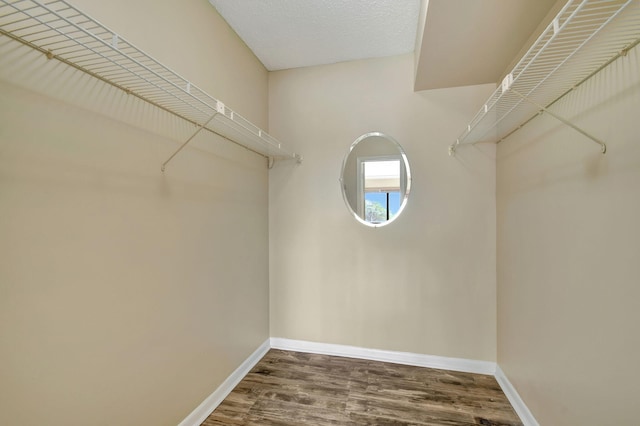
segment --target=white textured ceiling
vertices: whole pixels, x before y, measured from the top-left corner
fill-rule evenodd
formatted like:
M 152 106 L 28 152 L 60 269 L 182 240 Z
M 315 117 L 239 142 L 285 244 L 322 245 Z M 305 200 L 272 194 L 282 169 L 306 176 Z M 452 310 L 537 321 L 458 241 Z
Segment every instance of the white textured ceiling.
M 420 4 L 420 0 L 210 0 L 211 3 L 266 67 L 269 71 L 341 62 L 359 59 L 397 55 L 414 51 Z

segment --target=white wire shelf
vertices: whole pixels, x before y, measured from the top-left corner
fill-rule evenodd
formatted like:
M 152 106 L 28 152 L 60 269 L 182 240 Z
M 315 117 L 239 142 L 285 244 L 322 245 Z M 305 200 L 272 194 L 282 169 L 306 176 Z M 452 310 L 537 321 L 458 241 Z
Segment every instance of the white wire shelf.
M 548 107 L 637 44 L 640 38 L 640 0 L 569 0 L 559 13 L 494 92 L 450 148 L 450 153 L 454 153 L 459 145 L 472 144 L 480 142 L 500 142 L 524 125 L 542 111 L 547 112 L 602 145 L 602 151 L 606 152 L 606 145 L 601 141 L 547 110 Z
M 192 83 L 131 44 L 116 33 L 63 0 L 38 1 L 34 0 L 0 0 L 0 33 L 46 54 L 49 59 L 56 59 L 69 65 L 196 125 L 197 129 L 182 147 L 163 164 L 162 168 L 201 130 L 206 129 L 250 150 L 270 158 L 302 160 L 301 156 L 284 148 L 280 142 L 228 107 L 224 103 L 208 94 Z

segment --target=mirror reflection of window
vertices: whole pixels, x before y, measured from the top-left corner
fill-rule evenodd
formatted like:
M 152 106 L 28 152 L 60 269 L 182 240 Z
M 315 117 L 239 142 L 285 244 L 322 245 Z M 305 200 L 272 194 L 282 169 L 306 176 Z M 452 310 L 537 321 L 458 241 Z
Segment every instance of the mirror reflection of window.
M 400 175 L 401 171 L 400 160 L 379 160 L 363 161 L 362 166 L 364 178 L 363 198 L 364 214 L 363 216 L 366 221 L 373 223 L 381 223 L 390 220 L 399 210 L 401 203 L 401 186 Z
M 396 220 L 402 213 L 406 205 L 411 186 L 411 177 L 408 160 L 402 148 L 393 138 L 380 132 L 369 132 L 357 138 L 351 145 L 348 152 L 343 161 L 340 179 L 342 194 L 347 207 L 357 221 L 367 226 L 374 227 L 386 226 Z

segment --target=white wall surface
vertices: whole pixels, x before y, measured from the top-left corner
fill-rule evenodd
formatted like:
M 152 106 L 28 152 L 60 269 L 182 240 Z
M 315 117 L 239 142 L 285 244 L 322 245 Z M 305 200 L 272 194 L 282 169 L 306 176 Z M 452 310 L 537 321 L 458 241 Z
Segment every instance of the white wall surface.
M 277 162 L 270 174 L 270 258 L 271 336 L 436 355 L 495 361 L 496 351 L 495 231 L 495 163 L 493 146 L 461 149 L 457 157 L 449 158 L 447 149 L 495 86 L 489 85 L 413 93 L 413 54 L 403 56 L 276 72 L 269 75 L 270 130 L 273 135 L 292 144 L 306 158 L 299 167 Z M 380 130 L 396 139 L 407 153 L 414 180 L 408 204 L 402 216 L 388 226 L 374 230 L 356 222 L 344 204 L 338 180 L 342 162 L 351 143 L 363 133 Z
M 163 175 L 159 166 L 192 131 L 193 127 L 80 73 L 2 38 L 0 50 L 0 425 L 174 425 L 180 422 L 268 337 L 268 175 L 265 159 L 204 132 L 168 165 Z M 77 0 L 72 2 L 264 128 L 267 124 L 267 72 L 206 1 L 195 0 L 182 2 Z
M 615 62 L 553 107 L 554 112 L 571 120 L 607 143 L 609 152 L 602 156 L 599 146 L 570 128 L 545 115 L 538 117 L 499 146 L 497 164 L 498 252 L 498 362 L 541 425 L 637 425 L 637 403 L 640 392 L 640 370 L 638 366 L 640 310 L 640 225 L 640 144 L 638 129 L 640 105 L 640 49 L 636 48 Z

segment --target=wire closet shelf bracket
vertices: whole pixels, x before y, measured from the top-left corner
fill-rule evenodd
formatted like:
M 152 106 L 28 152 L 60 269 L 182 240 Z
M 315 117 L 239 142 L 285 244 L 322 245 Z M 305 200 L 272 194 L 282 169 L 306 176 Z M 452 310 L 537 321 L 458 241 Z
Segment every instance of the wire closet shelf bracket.
M 606 153 L 606 143 L 548 109 L 552 105 L 627 52 L 640 42 L 640 0 L 569 0 L 493 93 L 454 143 L 449 148 L 449 154 L 454 155 L 458 146 L 486 142 L 499 143 L 540 114 L 546 113 L 578 131 L 601 146 L 601 152 Z
M 56 59 L 193 124 L 196 128 L 189 137 L 161 166 L 162 170 L 200 131 L 207 130 L 268 158 L 270 167 L 275 159 L 292 159 L 300 163 L 303 157 L 286 149 L 280 142 L 209 94 L 122 38 L 116 33 L 63 0 L 42 1 L 34 0 L 0 0 L 0 33 L 45 54 L 48 59 Z

